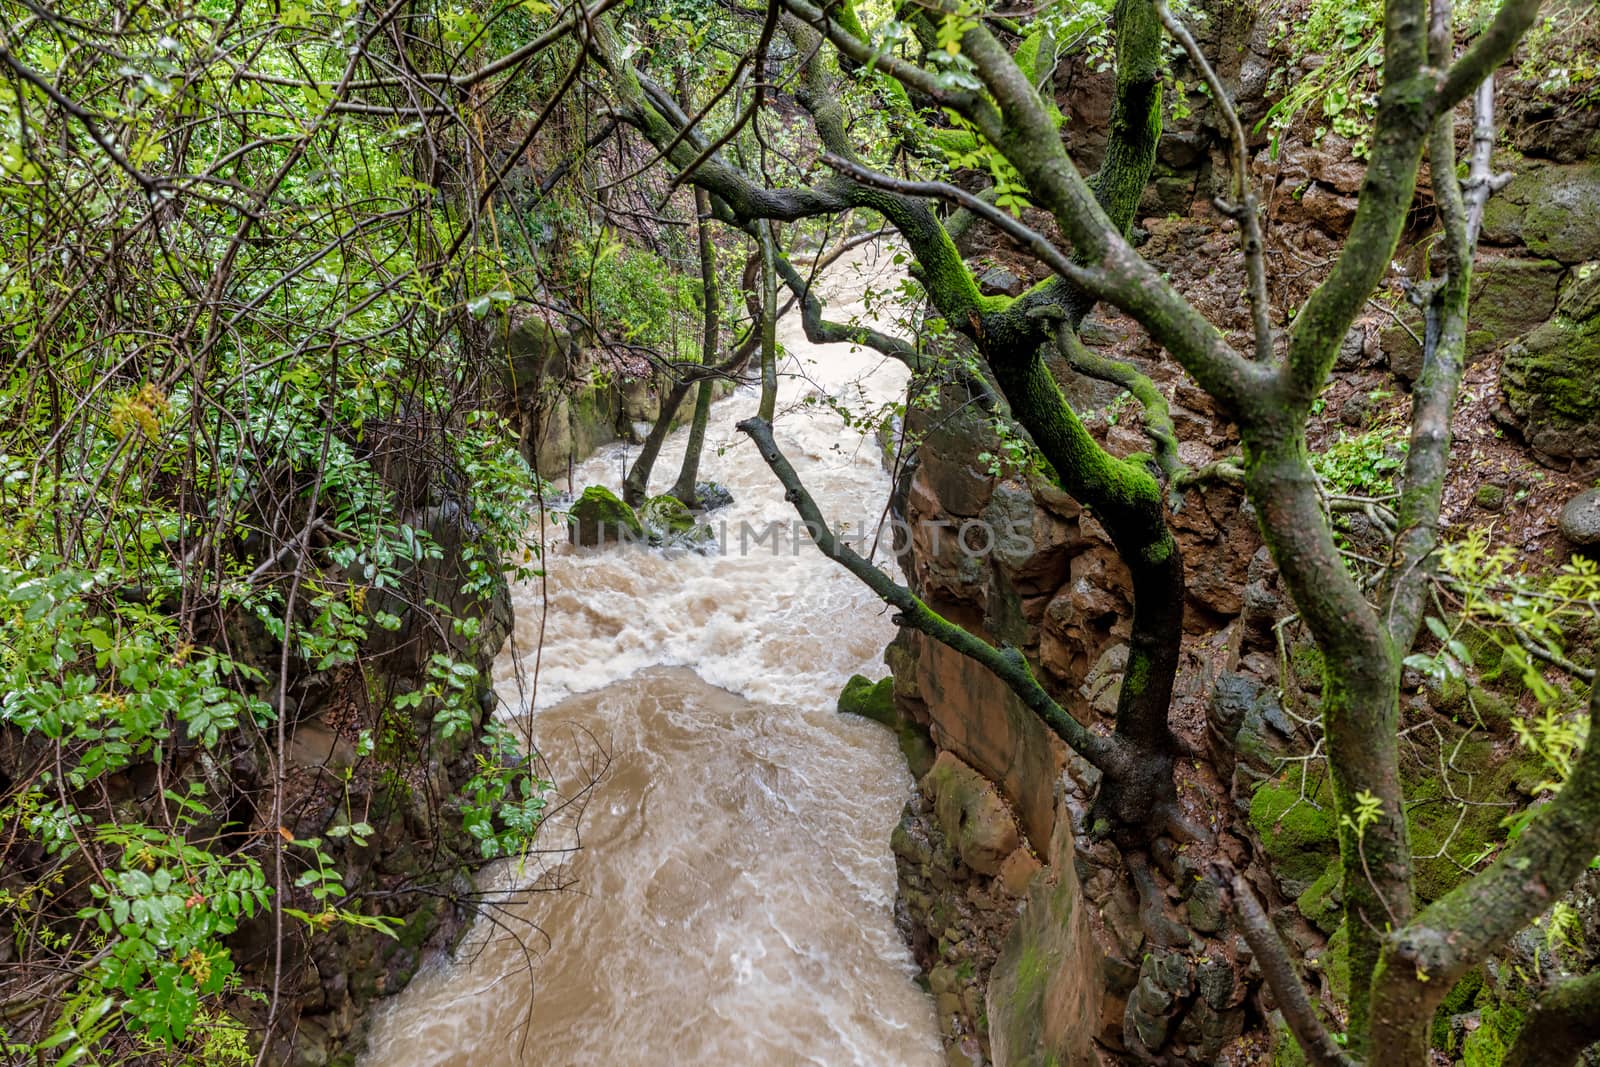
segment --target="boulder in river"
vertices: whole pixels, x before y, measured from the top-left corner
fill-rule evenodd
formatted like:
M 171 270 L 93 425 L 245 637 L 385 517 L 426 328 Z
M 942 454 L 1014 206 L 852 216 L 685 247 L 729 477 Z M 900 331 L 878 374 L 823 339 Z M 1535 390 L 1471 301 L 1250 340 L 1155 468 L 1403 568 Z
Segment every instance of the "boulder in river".
M 588 486 L 572 505 L 569 513 L 570 535 L 573 543 L 581 545 L 598 545 L 610 540 L 642 540 L 645 535 L 644 527 L 632 508 L 604 486 Z

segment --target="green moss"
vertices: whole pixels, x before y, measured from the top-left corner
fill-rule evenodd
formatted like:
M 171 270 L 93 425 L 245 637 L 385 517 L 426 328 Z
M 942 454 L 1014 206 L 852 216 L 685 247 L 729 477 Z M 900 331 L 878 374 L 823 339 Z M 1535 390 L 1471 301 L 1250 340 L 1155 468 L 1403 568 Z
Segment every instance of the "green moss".
M 1484 985 L 1483 972 L 1479 969 L 1473 969 L 1457 982 L 1441 1003 L 1435 1014 L 1432 1026 L 1432 1047 L 1448 1053 L 1454 1053 L 1452 1046 L 1451 1020 L 1453 1016 L 1470 1011 Z
M 1275 1012 L 1270 1016 L 1271 1067 L 1307 1067 L 1307 1060 L 1280 1013 Z
M 1406 780 L 1407 813 L 1415 865 L 1415 890 L 1419 901 L 1431 903 L 1467 878 L 1462 868 L 1472 864 L 1487 847 L 1505 838 L 1501 821 L 1511 809 L 1503 805 L 1517 800 L 1516 783 L 1522 771 L 1519 759 L 1499 759 L 1492 739 L 1478 734 L 1453 747 L 1451 783 L 1456 795 L 1472 802 L 1464 807 L 1451 797 L 1440 778 L 1432 776 Z
M 597 545 L 607 540 L 627 537 L 643 539 L 644 529 L 633 509 L 602 485 L 585 488 L 570 510 L 571 535 L 574 542 L 581 545 Z
M 1300 796 L 1301 768 L 1297 766 L 1281 779 L 1262 783 L 1251 798 L 1250 820 L 1264 849 L 1273 861 L 1273 869 L 1280 878 L 1304 884 L 1317 882 L 1330 858 L 1337 854 L 1337 832 L 1332 810 L 1331 787 L 1320 781 L 1303 801 Z
M 1291 646 L 1289 651 L 1291 669 L 1301 688 L 1320 691 L 1324 680 L 1325 661 L 1322 652 L 1314 644 L 1307 642 Z
M 415 950 L 421 946 L 439 925 L 442 902 L 436 898 L 427 898 L 408 918 L 405 924 L 396 934 L 397 943 L 406 949 Z
M 875 683 L 861 675 L 854 675 L 848 681 L 838 697 L 837 708 L 838 713 L 855 714 L 879 723 L 893 731 L 911 774 L 919 779 L 929 771 L 937 755 L 926 728 L 901 713 L 894 702 L 894 679 L 891 675 Z
M 1038 949 L 1034 944 L 1028 943 L 1023 946 L 1017 966 L 1016 994 L 1014 1003 L 1028 1010 L 1042 1002 L 1047 975 L 1047 969 Z
M 654 535 L 667 539 L 684 536 L 693 530 L 696 524 L 694 516 L 683 502 L 669 495 L 660 495 L 649 499 L 639 510 L 638 516 L 644 527 Z
M 1329 940 L 1321 959 L 1321 966 L 1329 981 L 1330 988 L 1339 1003 L 1348 1004 L 1350 999 L 1351 979 L 1348 928 L 1342 923 Z
M 838 698 L 837 712 L 863 716 L 893 729 L 899 718 L 894 705 L 894 680 L 891 675 L 875 683 L 861 675 L 854 675 L 846 683 Z
M 1501 486 L 1491 483 L 1484 483 L 1479 486 L 1474 495 L 1474 502 L 1476 506 L 1484 510 L 1495 512 L 1501 511 L 1504 507 L 1506 502 L 1506 490 Z
M 1340 893 L 1342 882 L 1342 863 L 1337 856 L 1328 861 L 1321 875 L 1301 894 L 1296 903 L 1302 914 L 1326 934 L 1331 933 L 1336 929 L 1342 918 L 1342 903 Z
M 1501 1067 L 1506 1053 L 1524 1024 L 1525 1018 L 1522 1010 L 1503 1001 L 1495 1001 L 1482 1008 L 1479 1026 L 1466 1036 L 1462 1049 L 1462 1067 Z

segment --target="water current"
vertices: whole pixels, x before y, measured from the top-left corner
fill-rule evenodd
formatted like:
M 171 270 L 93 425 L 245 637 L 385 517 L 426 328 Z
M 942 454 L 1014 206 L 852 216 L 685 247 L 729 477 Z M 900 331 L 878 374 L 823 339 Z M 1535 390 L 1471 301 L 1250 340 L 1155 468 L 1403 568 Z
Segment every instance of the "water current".
M 795 517 L 778 484 L 734 423 L 755 412 L 756 393 L 743 389 L 714 406 L 701 473 L 728 486 L 735 503 L 712 514 L 724 548 L 709 555 L 670 553 L 638 546 L 575 550 L 555 527 L 547 528 L 547 579 L 514 589 L 517 629 L 495 666 L 506 715 L 526 727 L 564 794 L 572 797 L 605 764 L 577 822 L 575 804 L 552 819 L 541 844 L 553 853 L 486 871 L 480 885 L 506 906 L 478 922 L 452 960 L 433 961 L 376 1019 L 365 1066 L 713 1064 L 935 1065 L 942 1062 L 933 1011 L 891 920 L 896 878 L 888 840 L 912 784 L 888 731 L 833 710 L 838 691 L 852 672 L 882 676 L 881 652 L 894 630 L 880 603 L 852 577 L 789 534 L 757 542 L 753 536 Z M 859 411 L 904 395 L 904 368 L 844 345 L 811 346 L 792 313 L 779 322 L 785 350 L 777 439 L 833 523 L 858 528 L 878 522 L 889 488 L 876 446 L 815 397 L 826 394 Z M 821 281 L 831 319 L 860 313 L 865 292 L 895 282 L 885 254 L 869 249 L 833 266 Z M 616 445 L 577 467 L 574 482 L 618 487 L 630 452 Z M 680 430 L 667 439 L 652 486 L 659 493 L 675 476 L 688 433 Z M 581 839 L 581 848 L 557 871 L 560 849 Z M 560 882 L 560 892 L 516 892 Z

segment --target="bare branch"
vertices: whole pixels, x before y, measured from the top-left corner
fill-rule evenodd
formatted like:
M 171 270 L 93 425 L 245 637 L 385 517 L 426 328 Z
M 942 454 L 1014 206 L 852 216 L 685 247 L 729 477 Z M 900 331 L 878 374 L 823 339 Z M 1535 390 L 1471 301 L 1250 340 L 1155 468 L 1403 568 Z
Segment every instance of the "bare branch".
M 921 632 L 989 669 L 1061 739 L 1089 762 L 1109 774 L 1120 769 L 1124 761 L 1120 745 L 1115 740 L 1090 732 L 1050 697 L 1035 678 L 1021 653 L 1013 648 L 998 649 L 932 611 L 926 604 L 844 543 L 833 533 L 795 470 L 776 445 L 770 422 L 754 417 L 740 422 L 737 428 L 750 437 L 781 484 L 820 551 L 856 576 L 885 602 L 899 610 L 898 622 Z
M 1226 895 L 1232 906 L 1240 930 L 1256 959 L 1290 1030 L 1310 1063 L 1318 1067 L 1357 1067 L 1356 1062 L 1333 1040 L 1309 998 L 1280 937 L 1262 908 L 1251 887 L 1241 874 L 1234 873 L 1228 882 L 1220 871 L 1212 875 L 1218 883 L 1232 888 Z

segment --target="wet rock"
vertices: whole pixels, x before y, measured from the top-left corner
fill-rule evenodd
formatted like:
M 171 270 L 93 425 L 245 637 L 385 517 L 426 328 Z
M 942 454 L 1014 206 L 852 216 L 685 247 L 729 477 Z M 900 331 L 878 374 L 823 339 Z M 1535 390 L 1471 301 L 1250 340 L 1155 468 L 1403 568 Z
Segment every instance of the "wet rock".
M 1006 570 L 1019 595 L 1030 596 L 1053 593 L 1066 575 L 1070 553 L 1082 542 L 1069 525 L 1037 504 L 1032 492 L 1015 482 L 1008 481 L 997 485 L 981 517 L 991 532 L 991 557 Z
M 1054 1064 L 1084 1067 L 1098 1063 L 1092 1040 L 1100 1026 L 1102 1005 L 1108 998 L 1100 975 L 1103 958 L 1094 940 L 1075 865 L 1070 817 L 1060 811 L 1049 847 L 1050 864 L 1031 881 L 1023 910 L 1008 933 L 990 976 L 986 999 L 990 1041 L 994 1063 L 1039 1067 Z
M 1140 979 L 1128 1001 L 1124 1019 L 1124 1040 L 1133 1048 L 1149 1055 L 1159 1052 L 1166 1041 L 1181 1001 L 1193 991 L 1191 963 L 1180 953 L 1160 950 L 1145 955 L 1140 970 Z
M 891 676 L 875 683 L 861 675 L 854 675 L 847 682 L 839 696 L 836 709 L 839 713 L 854 714 L 874 720 L 886 726 L 893 726 L 898 717 L 894 705 L 894 680 Z
M 662 495 L 651 498 L 639 509 L 638 517 L 648 532 L 657 537 L 665 539 L 686 534 L 696 526 L 694 516 L 684 503 L 671 496 Z
M 1543 456 L 1566 460 L 1600 457 L 1600 263 L 1577 269 L 1560 300 L 1554 318 L 1533 330 L 1507 351 L 1500 378 L 1510 415 L 1530 446 Z
M 928 772 L 934 762 L 934 751 L 926 728 L 902 712 L 895 702 L 895 679 L 891 675 L 875 683 L 861 675 L 855 675 L 848 680 L 838 698 L 837 711 L 844 714 L 854 714 L 877 722 L 893 731 L 912 776 L 920 778 Z
M 1600 489 L 1593 488 L 1580 493 L 1569 501 L 1562 510 L 1558 524 L 1563 536 L 1574 545 L 1587 546 L 1600 544 Z
M 1201 880 L 1195 884 L 1187 902 L 1188 918 L 1192 928 L 1204 934 L 1216 933 L 1223 927 L 1223 911 L 1220 893 L 1215 884 L 1208 880 Z
M 1266 546 L 1261 546 L 1251 558 L 1247 567 L 1245 588 L 1243 599 L 1242 617 L 1248 629 L 1248 635 L 1256 638 L 1258 643 L 1273 643 L 1272 628 L 1278 620 L 1292 613 L 1279 584 L 1277 571 Z
M 1497 168 L 1512 169 L 1514 176 L 1510 183 L 1489 200 L 1484 213 L 1484 240 L 1500 244 L 1522 243 L 1537 255 L 1572 265 L 1600 258 L 1600 164 L 1589 162 L 1566 165 L 1533 163 L 1514 156 L 1497 160 Z
M 590 486 L 585 489 L 569 510 L 570 535 L 572 542 L 579 545 L 592 546 L 619 539 L 643 540 L 645 530 L 634 510 L 604 486 Z
M 985 295 L 1020 295 L 1025 287 L 1025 282 L 1015 274 L 1001 267 L 993 267 L 981 273 L 977 279 L 981 290 Z
M 1485 260 L 1473 267 L 1468 330 L 1468 363 L 1504 344 L 1513 341 L 1549 318 L 1555 309 L 1564 266 L 1556 260 L 1502 257 Z
M 921 788 L 932 803 L 940 828 L 951 841 L 965 865 L 980 873 L 992 875 L 999 873 L 1002 862 L 1021 844 L 1016 824 L 1005 803 L 990 782 L 947 750 L 940 752 L 928 774 L 922 779 Z
M 733 501 L 733 496 L 730 490 L 720 483 L 713 481 L 696 482 L 695 491 L 695 508 L 702 512 L 710 512 L 731 505 Z

